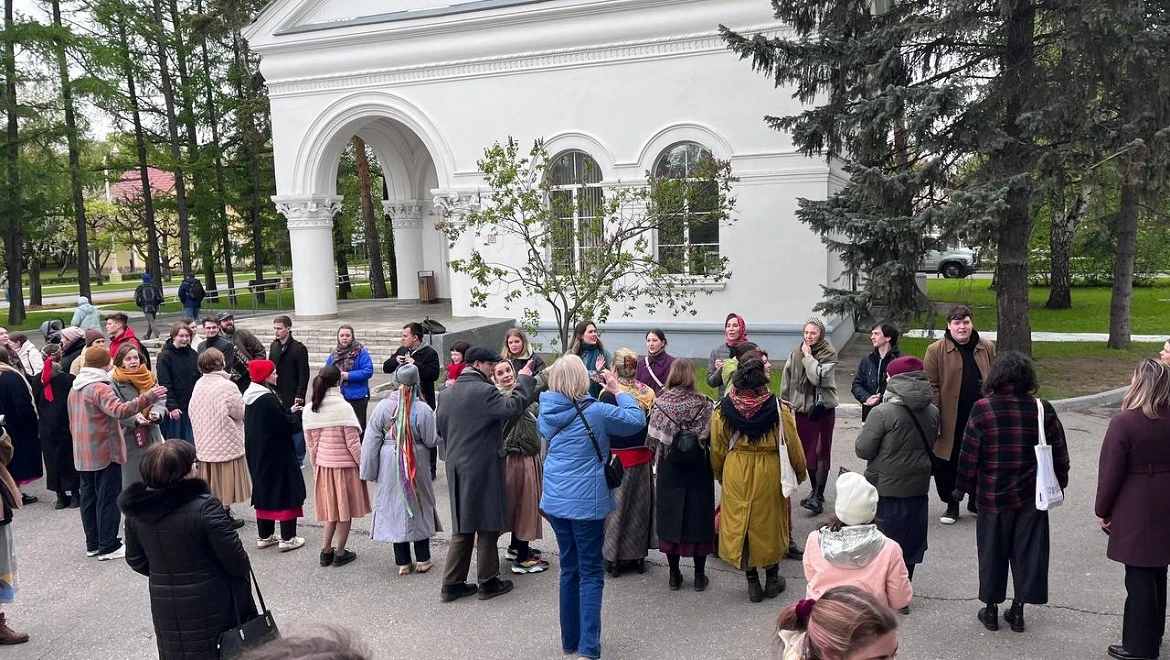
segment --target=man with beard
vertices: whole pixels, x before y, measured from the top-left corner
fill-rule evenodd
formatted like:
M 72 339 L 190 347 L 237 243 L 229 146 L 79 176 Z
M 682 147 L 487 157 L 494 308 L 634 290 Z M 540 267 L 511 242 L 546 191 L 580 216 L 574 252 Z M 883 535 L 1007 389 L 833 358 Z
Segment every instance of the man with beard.
M 204 339 L 199 348 L 199 355 L 210 348 L 215 348 L 223 353 L 225 361 L 225 370 L 242 393 L 247 388 L 251 381 L 248 375 L 247 360 L 240 360 L 241 354 L 236 351 L 233 343 L 221 334 L 221 325 L 219 319 L 214 317 L 207 317 L 203 319 Z

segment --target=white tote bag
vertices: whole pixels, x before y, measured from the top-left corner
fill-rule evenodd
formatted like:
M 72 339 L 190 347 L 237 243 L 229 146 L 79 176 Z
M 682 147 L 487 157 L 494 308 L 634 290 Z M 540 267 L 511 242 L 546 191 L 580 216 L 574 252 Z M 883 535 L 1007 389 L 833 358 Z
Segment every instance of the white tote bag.
M 1046 441 L 1045 426 L 1045 414 L 1042 401 L 1037 397 L 1039 441 L 1035 448 L 1035 452 L 1037 464 L 1036 473 L 1036 487 L 1035 508 L 1039 511 L 1047 511 L 1062 504 L 1064 500 L 1063 492 L 1059 484 L 1055 471 L 1052 448 Z
M 781 486 L 783 497 L 788 498 L 796 491 L 799 484 L 797 475 L 790 459 L 786 442 L 783 409 L 778 398 L 777 405 L 779 417 L 779 431 L 778 450 L 781 467 Z

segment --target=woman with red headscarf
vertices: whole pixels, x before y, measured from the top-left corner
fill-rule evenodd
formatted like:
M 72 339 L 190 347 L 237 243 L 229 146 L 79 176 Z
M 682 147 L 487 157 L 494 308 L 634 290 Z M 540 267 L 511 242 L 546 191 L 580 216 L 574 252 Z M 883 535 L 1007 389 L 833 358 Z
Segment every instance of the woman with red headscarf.
M 707 378 L 707 385 L 717 389 L 719 399 L 724 395 L 726 386 L 723 374 L 725 363 L 732 357 L 732 349 L 739 344 L 748 340 L 746 323 L 743 317 L 733 312 L 727 315 L 724 326 L 724 332 L 725 342 L 712 350 L 709 358 Z
M 251 382 L 243 394 L 245 407 L 244 421 L 245 454 L 252 481 L 252 504 L 256 511 L 258 536 L 257 547 L 263 549 L 276 545 L 282 553 L 304 546 L 305 539 L 296 535 L 297 519 L 303 516 L 303 504 L 306 498 L 306 488 L 296 455 L 293 435 L 301 430 L 301 422 L 294 413 L 300 411 L 302 406 L 284 407 L 274 390 L 277 380 L 274 362 L 256 358 L 247 364 Z M 280 528 L 279 538 L 276 533 L 277 522 Z

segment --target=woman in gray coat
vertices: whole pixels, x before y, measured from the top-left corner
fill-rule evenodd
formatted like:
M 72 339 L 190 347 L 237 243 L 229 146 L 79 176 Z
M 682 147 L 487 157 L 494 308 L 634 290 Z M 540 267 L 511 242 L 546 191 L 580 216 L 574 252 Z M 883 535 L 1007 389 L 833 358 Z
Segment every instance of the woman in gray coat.
M 856 454 L 867 461 L 865 476 L 877 489 L 880 497 L 876 517 L 884 533 L 901 545 L 909 576 L 913 577 L 915 564 L 921 563 L 927 544 L 931 456 L 927 451 L 937 436 L 939 412 L 932 402 L 932 392 L 921 360 L 912 356 L 904 356 L 891 361 L 887 369 L 888 379 L 882 403 L 871 411 L 856 442 Z
M 393 543 L 396 564 L 400 576 L 408 575 L 412 569 L 424 574 L 432 567 L 429 539 L 442 529 L 437 513 L 432 482 L 430 478 L 430 451 L 438 442 L 434 412 L 420 396 L 418 368 L 411 364 L 403 364 L 394 372 L 399 388 L 375 407 L 368 421 L 362 448 L 360 476 L 363 480 L 377 482 L 373 512 L 371 537 L 376 541 Z M 411 556 L 411 544 L 414 548 L 414 563 Z
M 160 424 L 167 412 L 165 399 L 156 402 L 147 410 L 140 411 L 137 415 L 121 420 L 122 432 L 127 452 L 127 460 L 122 466 L 122 476 L 123 488 L 142 481 L 139 466 L 140 460 L 150 446 L 164 442 Z M 158 384 L 156 378 L 146 367 L 136 346 L 127 342 L 121 346 L 114 357 L 114 367 L 111 375 L 114 392 L 121 402 L 129 402 Z

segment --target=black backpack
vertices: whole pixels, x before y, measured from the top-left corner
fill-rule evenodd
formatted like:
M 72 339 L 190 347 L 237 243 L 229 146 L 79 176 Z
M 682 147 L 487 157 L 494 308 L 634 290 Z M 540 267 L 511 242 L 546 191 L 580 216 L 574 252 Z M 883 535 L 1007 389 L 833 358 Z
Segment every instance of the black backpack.
M 668 455 L 673 462 L 697 465 L 704 465 L 708 463 L 707 453 L 701 443 L 697 433 L 683 427 L 682 423 L 675 419 L 661 406 L 655 405 L 659 411 L 670 420 L 680 427 L 673 437 L 671 446 Z
M 188 297 L 199 302 L 206 297 L 206 292 L 204 287 L 198 279 L 194 279 L 190 285 L 188 291 Z

